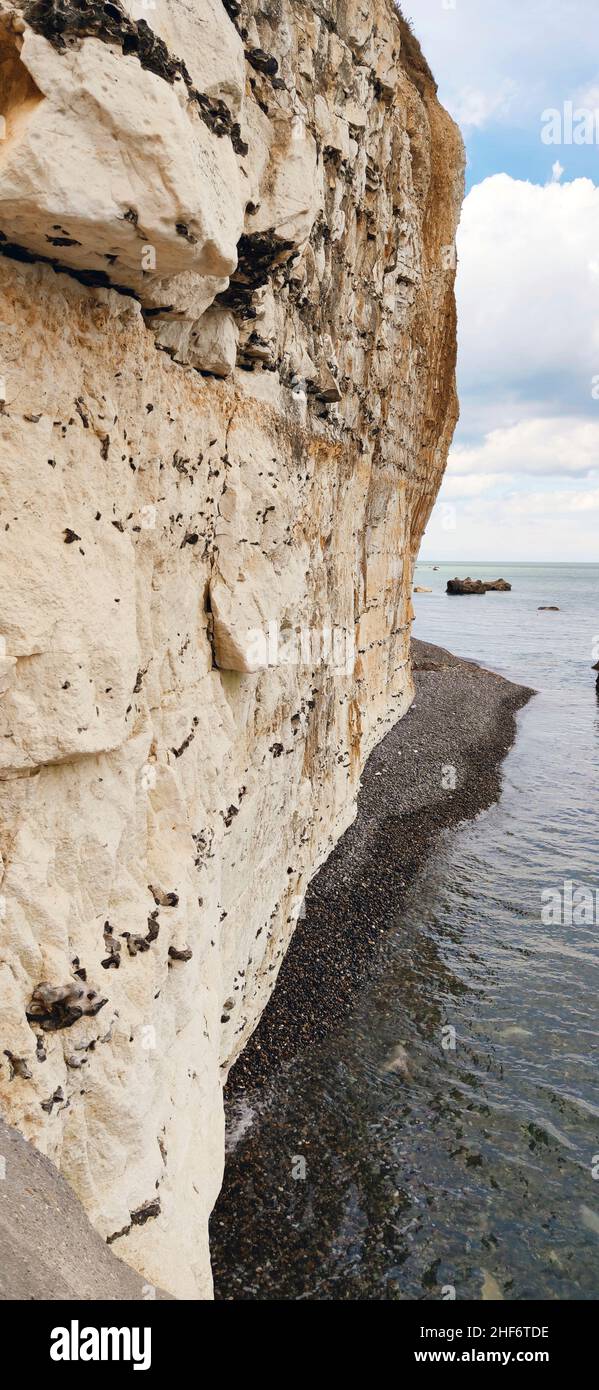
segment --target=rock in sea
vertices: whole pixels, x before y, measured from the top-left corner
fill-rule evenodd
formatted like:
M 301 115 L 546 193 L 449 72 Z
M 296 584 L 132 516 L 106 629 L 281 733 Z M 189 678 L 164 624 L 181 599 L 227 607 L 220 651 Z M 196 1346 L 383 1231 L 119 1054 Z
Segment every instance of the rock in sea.
M 490 581 L 474 580 L 469 577 L 463 580 L 456 578 L 447 582 L 447 595 L 485 594 L 490 591 L 510 592 L 512 585 L 503 579 L 499 579 L 495 581 Z

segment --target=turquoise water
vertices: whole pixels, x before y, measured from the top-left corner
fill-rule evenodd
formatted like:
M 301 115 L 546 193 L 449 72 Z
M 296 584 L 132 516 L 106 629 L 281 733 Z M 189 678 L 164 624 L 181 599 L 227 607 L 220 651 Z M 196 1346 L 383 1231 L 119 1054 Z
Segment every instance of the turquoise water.
M 596 910 L 565 922 L 542 921 L 543 893 L 571 881 L 589 895 L 599 891 L 597 799 L 599 780 L 599 708 L 591 666 L 599 656 L 599 566 L 516 566 L 499 563 L 488 566 L 419 565 L 415 582 L 435 591 L 415 598 L 415 634 L 536 688 L 539 694 L 518 717 L 518 738 L 505 764 L 502 799 L 484 815 L 445 834 L 411 890 L 385 945 L 385 973 L 365 988 L 342 1034 L 296 1062 L 267 1095 L 246 1098 L 239 1121 L 249 1181 L 243 1226 L 251 1228 L 251 1241 L 238 1240 L 234 1271 L 228 1270 L 219 1296 L 270 1299 L 596 1299 L 599 1295 L 599 922 Z M 449 599 L 444 594 L 448 577 L 470 575 L 511 580 L 513 593 Z M 290 1163 L 305 1156 L 305 1179 L 289 1181 Z M 541 604 L 558 604 L 560 613 L 538 613 Z

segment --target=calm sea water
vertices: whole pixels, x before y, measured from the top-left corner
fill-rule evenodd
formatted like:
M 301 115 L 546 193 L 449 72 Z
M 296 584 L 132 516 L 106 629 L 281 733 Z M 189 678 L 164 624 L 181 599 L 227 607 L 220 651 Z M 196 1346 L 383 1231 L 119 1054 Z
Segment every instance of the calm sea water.
M 267 1095 L 248 1098 L 233 1119 L 230 1144 L 242 1143 L 248 1169 L 243 1235 L 219 1296 L 261 1299 L 442 1299 L 594 1299 L 599 1296 L 599 920 L 542 924 L 542 892 L 568 881 L 599 893 L 597 810 L 599 775 L 599 706 L 595 692 L 593 641 L 599 637 L 599 566 L 518 566 L 500 565 L 419 565 L 415 583 L 432 587 L 433 594 L 416 596 L 416 636 L 445 646 L 540 691 L 519 717 L 518 739 L 505 764 L 502 798 L 490 811 L 446 834 L 429 859 L 388 937 L 384 974 L 366 987 L 341 1035 L 296 1062 Z M 513 593 L 447 599 L 446 578 L 470 574 L 512 580 Z M 540 604 L 558 604 L 560 613 L 538 613 Z

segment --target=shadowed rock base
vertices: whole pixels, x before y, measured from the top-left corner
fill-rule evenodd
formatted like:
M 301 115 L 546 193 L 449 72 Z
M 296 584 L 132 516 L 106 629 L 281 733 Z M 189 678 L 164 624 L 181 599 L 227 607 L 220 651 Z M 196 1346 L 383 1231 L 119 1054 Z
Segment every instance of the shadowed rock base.
M 90 1224 L 81 1203 L 50 1161 L 42 1155 L 16 1131 L 0 1120 L 0 1156 L 4 1161 L 5 1175 L 0 1184 L 0 1300 L 143 1300 L 153 1297 L 167 1300 L 171 1296 L 154 1289 L 137 1274 L 114 1255 Z

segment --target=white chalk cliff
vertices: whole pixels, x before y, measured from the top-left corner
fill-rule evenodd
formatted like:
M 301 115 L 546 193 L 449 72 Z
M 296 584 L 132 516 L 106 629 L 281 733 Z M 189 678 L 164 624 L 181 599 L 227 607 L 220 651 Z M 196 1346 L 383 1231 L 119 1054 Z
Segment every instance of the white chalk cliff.
M 414 697 L 409 662 L 413 562 L 440 483 L 456 418 L 454 240 L 462 189 L 462 148 L 417 44 L 389 0 L 33 0 L 0 4 L 0 1109 L 70 1181 L 99 1234 L 143 1277 L 180 1297 L 211 1297 L 208 1220 L 224 1171 L 222 1083 L 269 999 L 310 878 L 352 819 L 364 759 Z

